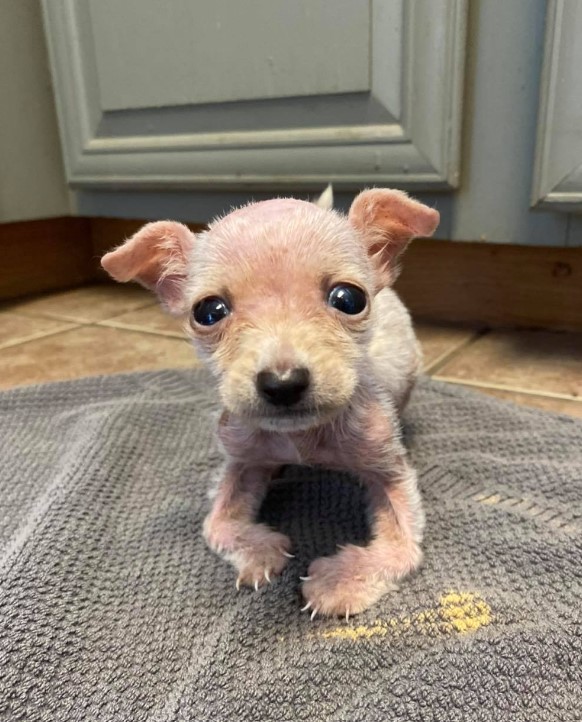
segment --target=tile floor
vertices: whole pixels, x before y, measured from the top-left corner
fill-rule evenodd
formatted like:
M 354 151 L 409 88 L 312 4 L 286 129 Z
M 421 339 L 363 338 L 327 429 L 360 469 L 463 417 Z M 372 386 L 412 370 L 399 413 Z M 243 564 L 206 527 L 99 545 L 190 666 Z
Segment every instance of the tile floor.
M 48 295 L 30 300 L 7 303 L 0 306 L 0 388 L 93 375 L 173 367 L 192 367 L 198 363 L 182 332 L 178 322 L 162 314 L 150 295 L 138 287 L 101 285 Z M 462 384 L 503 399 L 582 418 L 582 335 L 529 331 L 489 331 L 436 324 L 418 323 L 417 330 L 424 349 L 426 372 L 436 378 L 456 384 Z

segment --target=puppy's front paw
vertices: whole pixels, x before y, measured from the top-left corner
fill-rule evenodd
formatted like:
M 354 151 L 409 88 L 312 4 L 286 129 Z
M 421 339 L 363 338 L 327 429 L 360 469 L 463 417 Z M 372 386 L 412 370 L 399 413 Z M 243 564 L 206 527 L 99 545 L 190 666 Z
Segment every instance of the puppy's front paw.
M 232 563 L 238 572 L 236 584 L 238 590 L 241 585 L 253 587 L 257 590 L 282 572 L 288 561 L 293 556 L 290 552 L 291 542 L 287 536 L 271 529 L 263 524 L 244 525 L 228 522 L 221 524 L 208 519 L 205 525 L 204 532 L 208 545 L 216 552 Z
M 274 577 L 280 574 L 292 556 L 289 551 L 291 543 L 288 537 L 278 532 L 273 531 L 262 525 L 256 525 L 249 534 L 245 546 L 226 556 L 232 562 L 239 572 L 236 583 L 237 589 L 242 585 L 254 587 L 256 591 L 262 586 L 271 582 Z
M 375 603 L 389 590 L 396 587 L 380 567 L 374 573 L 370 568 L 370 551 L 366 548 L 350 545 L 334 556 L 315 559 L 310 566 L 302 588 L 302 593 L 306 602 L 304 609 L 310 611 L 312 618 L 317 614 L 328 616 L 344 616 L 348 619 L 350 615 L 360 613 Z

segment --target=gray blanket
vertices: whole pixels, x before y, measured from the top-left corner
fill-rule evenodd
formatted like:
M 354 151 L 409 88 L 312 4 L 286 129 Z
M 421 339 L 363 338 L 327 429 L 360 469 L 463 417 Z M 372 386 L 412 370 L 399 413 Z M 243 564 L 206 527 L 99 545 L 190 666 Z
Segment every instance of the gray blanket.
M 297 554 L 280 580 L 258 593 L 235 589 L 234 570 L 206 549 L 199 530 L 208 507 L 206 488 L 220 458 L 213 440 L 214 395 L 204 373 L 171 371 L 90 379 L 10 391 L 0 395 L 0 719 L 36 721 L 282 721 L 475 720 L 525 722 L 582 719 L 581 535 L 582 519 L 582 424 L 574 420 L 510 406 L 492 399 L 430 381 L 421 381 L 405 417 L 406 441 L 419 472 L 427 512 L 426 557 L 423 569 L 371 610 L 348 622 L 300 615 L 299 577 L 314 557 L 333 552 L 339 542 L 367 540 L 364 491 L 348 477 L 289 467 L 261 509 L 264 519 L 292 536 Z

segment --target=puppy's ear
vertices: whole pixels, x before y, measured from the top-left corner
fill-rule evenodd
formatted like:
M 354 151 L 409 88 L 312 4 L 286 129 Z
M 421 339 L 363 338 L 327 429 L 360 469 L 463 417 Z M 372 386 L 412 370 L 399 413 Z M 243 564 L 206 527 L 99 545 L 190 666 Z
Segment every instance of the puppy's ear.
M 162 221 L 146 224 L 134 235 L 117 248 L 103 256 L 101 263 L 104 269 L 116 280 L 121 282 L 136 281 L 148 289 L 154 291 L 170 313 L 179 314 L 183 312 L 183 300 L 188 261 L 195 242 L 195 235 L 183 224 L 170 221 Z
M 333 193 L 333 189 L 330 183 L 317 199 L 313 201 L 313 204 L 320 208 L 324 210 L 331 210 L 333 207 L 334 198 Z
M 440 218 L 437 211 L 411 198 L 403 191 L 384 189 L 370 189 L 362 192 L 356 197 L 351 206 L 348 217 L 351 224 L 362 233 L 369 254 L 376 263 L 382 283 L 389 284 L 394 280 L 397 274 L 396 264 L 398 257 L 414 237 L 430 237 L 437 228 Z

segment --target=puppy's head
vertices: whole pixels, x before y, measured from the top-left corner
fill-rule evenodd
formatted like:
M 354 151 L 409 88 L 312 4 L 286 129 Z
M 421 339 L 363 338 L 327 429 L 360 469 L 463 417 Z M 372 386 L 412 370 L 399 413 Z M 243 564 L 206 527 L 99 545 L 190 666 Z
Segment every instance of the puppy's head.
M 362 192 L 353 203 L 347 218 L 330 210 L 329 190 L 316 204 L 290 199 L 278 199 L 247 205 L 212 223 L 207 231 L 195 235 L 182 224 L 167 221 L 147 224 L 137 234 L 102 259 L 103 267 L 118 281 L 135 280 L 156 292 L 168 312 L 187 318 L 187 330 L 198 350 L 218 379 L 220 394 L 226 409 L 263 428 L 284 431 L 308 428 L 331 417 L 350 402 L 363 369 L 373 316 L 375 295 L 394 280 L 398 256 L 414 236 L 430 236 L 438 225 L 439 214 L 399 191 L 376 189 Z

